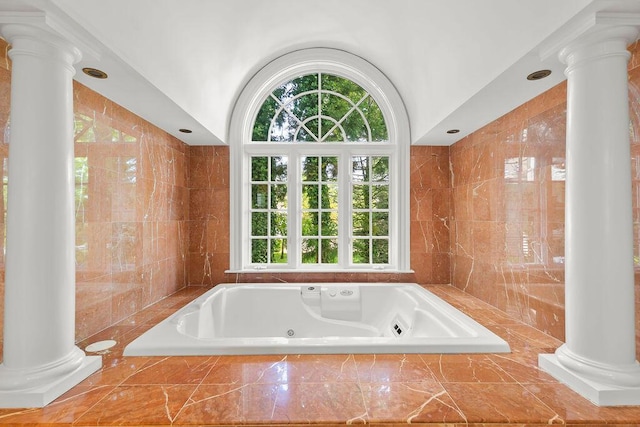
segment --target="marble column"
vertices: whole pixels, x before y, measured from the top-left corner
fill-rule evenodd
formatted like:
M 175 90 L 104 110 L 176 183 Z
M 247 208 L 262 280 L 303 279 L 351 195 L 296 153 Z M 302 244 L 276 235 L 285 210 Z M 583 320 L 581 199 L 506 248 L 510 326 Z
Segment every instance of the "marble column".
M 560 58 L 567 67 L 567 103 L 565 257 L 565 315 L 566 342 L 552 355 L 540 355 L 539 364 L 546 371 L 598 405 L 640 405 L 640 366 L 635 359 L 635 325 L 632 204 L 627 63 L 630 55 L 626 47 L 637 38 L 635 26 L 607 26 L 585 34 L 567 44 L 560 52 Z
M 101 367 L 101 357 L 87 357 L 75 344 L 75 257 L 73 103 L 73 64 L 80 59 L 80 52 L 61 38 L 35 26 L 11 24 L 4 24 L 0 29 L 2 34 L 11 45 L 9 55 L 12 61 L 9 164 L 7 219 L 4 337 L 3 362 L 0 366 L 0 407 L 43 407 Z

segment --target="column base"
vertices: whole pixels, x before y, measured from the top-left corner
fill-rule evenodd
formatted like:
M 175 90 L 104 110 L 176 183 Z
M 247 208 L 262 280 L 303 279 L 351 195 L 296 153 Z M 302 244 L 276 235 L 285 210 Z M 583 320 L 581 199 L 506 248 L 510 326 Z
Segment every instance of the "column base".
M 582 396 L 599 406 L 611 406 L 640 405 L 640 386 L 629 387 L 619 386 L 615 386 L 595 381 L 567 368 L 560 363 L 556 354 L 539 354 L 539 367 L 570 388 Z
M 31 388 L 16 390 L 5 389 L 0 391 L 0 408 L 26 408 L 43 407 L 51 402 L 101 368 L 102 364 L 102 356 L 85 356 L 79 366 L 75 369 L 63 375 L 56 377 L 52 377 L 47 383 Z M 0 374 L 4 366 L 0 365 Z

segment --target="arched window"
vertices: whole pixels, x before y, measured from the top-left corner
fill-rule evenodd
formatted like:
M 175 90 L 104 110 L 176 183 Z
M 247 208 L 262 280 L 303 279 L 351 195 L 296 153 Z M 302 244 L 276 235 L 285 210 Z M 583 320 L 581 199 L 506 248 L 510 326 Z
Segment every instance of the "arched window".
M 241 94 L 233 114 L 230 130 L 231 144 L 231 270 L 242 271 L 258 269 L 334 271 L 375 270 L 405 271 L 409 269 L 408 237 L 408 123 L 402 103 L 394 88 L 378 70 L 363 60 L 343 52 L 326 49 L 310 49 L 286 55 L 268 65 L 252 79 Z
M 258 142 L 388 142 L 386 123 L 379 107 L 371 95 L 364 89 L 353 81 L 335 75 L 323 73 L 313 73 L 296 78 L 281 85 L 274 90 L 261 106 L 254 123 L 252 140 Z

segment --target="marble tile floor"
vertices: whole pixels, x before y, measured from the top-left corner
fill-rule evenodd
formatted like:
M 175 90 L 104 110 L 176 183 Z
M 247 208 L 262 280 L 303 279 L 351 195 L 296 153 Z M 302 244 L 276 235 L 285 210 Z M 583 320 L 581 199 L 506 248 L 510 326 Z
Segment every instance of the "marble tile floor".
M 127 343 L 148 328 L 206 290 L 202 288 L 187 288 L 79 344 L 82 349 L 90 343 L 106 339 L 118 340 L 118 345 L 103 353 L 103 368 L 43 409 L 0 409 L 0 424 L 16 426 L 143 426 L 186 425 L 195 426 L 232 425 L 374 424 L 385 425 L 416 423 L 453 426 L 478 425 L 536 425 L 559 424 L 582 425 L 640 425 L 640 407 L 598 408 L 536 368 L 537 354 L 553 352 L 561 342 L 533 328 L 514 320 L 483 302 L 450 286 L 426 286 L 432 291 L 508 340 L 512 348 L 511 354 L 441 355 L 437 354 L 215 356 L 195 357 L 122 357 L 122 350 Z

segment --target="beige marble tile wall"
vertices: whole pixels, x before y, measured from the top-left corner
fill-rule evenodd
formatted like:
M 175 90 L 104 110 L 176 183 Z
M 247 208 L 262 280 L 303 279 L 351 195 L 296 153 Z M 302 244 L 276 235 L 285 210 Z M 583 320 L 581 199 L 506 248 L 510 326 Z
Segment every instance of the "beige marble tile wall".
M 456 143 L 450 149 L 452 177 L 452 195 L 453 214 L 451 223 L 452 283 L 457 287 L 560 339 L 564 338 L 564 196 L 566 113 L 566 84 L 562 83 Z M 640 190 L 640 47 L 636 44 L 631 46 L 630 77 L 631 144 L 632 149 L 636 268 L 640 271 L 639 257 L 640 237 L 637 232 L 640 221 L 640 207 L 637 195 Z
M 188 251 L 188 284 L 193 285 L 212 285 L 230 281 L 225 272 L 229 267 L 229 232 L 230 228 L 229 217 L 229 203 L 230 199 L 229 184 L 229 149 L 225 146 L 216 147 L 212 146 L 200 147 L 188 147 L 189 220 L 188 225 L 189 238 Z
M 229 274 L 225 272 L 229 267 L 229 147 L 189 147 L 189 159 L 188 168 L 190 199 L 189 216 L 188 284 L 209 286 L 224 282 L 271 282 L 275 281 L 294 282 L 309 281 L 332 282 L 376 281 L 385 282 L 417 282 L 425 284 L 450 284 L 450 249 L 449 232 L 450 210 L 449 147 L 412 147 L 410 156 L 411 178 L 410 184 L 411 202 L 411 267 L 415 273 L 257 273 Z
M 81 85 L 74 82 L 75 140 L 76 243 L 76 338 L 80 340 L 117 322 L 185 286 L 186 278 L 188 191 L 186 186 L 187 154 L 186 145 L 119 106 Z M 10 130 L 9 116 L 10 74 L 6 43 L 0 39 L 0 128 L 4 133 L 0 143 L 0 165 L 2 169 L 4 197 L 0 197 L 2 212 L 6 198 L 8 141 Z M 4 216 L 0 214 L 0 245 L 4 246 Z M 0 250 L 0 270 L 4 276 L 4 250 Z M 0 338 L 2 329 L 2 298 L 0 302 Z M 4 280 L 1 280 L 0 291 L 4 291 Z
M 566 91 L 563 83 L 451 146 L 453 210 L 452 227 L 452 281 L 455 286 L 472 294 L 530 324 L 561 338 L 563 333 L 564 217 L 564 148 Z
M 74 85 L 76 197 L 76 335 L 77 339 L 90 335 L 138 311 L 144 307 L 186 286 L 187 222 L 189 192 L 187 186 L 187 146 L 183 143 L 101 96 L 77 83 Z
M 411 202 L 410 206 L 411 230 L 411 267 L 415 272 L 415 281 L 424 284 L 451 284 L 451 243 L 450 239 L 451 203 L 451 178 L 449 168 L 449 147 L 412 146 L 410 152 L 411 166 L 410 186 Z

